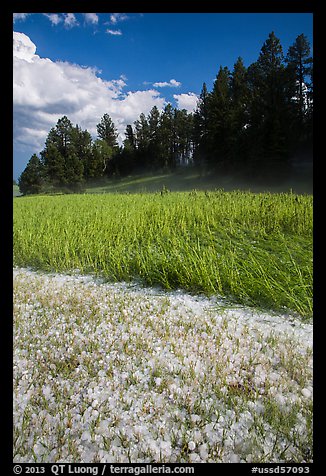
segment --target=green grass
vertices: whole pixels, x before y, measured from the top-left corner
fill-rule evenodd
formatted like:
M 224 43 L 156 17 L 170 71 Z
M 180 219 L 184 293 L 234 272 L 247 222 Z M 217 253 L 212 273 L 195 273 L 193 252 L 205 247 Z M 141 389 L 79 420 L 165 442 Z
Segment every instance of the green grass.
M 289 193 L 272 194 L 268 193 L 260 194 L 239 191 L 227 192 L 222 191 L 206 192 L 193 191 L 149 194 L 113 194 L 21 197 L 14 200 L 14 264 L 51 271 L 69 272 L 78 269 L 84 273 L 94 273 L 113 281 L 140 279 L 145 284 L 162 286 L 166 289 L 182 288 L 189 291 L 225 296 L 238 303 L 277 310 L 291 310 L 306 318 L 312 317 L 312 196 Z

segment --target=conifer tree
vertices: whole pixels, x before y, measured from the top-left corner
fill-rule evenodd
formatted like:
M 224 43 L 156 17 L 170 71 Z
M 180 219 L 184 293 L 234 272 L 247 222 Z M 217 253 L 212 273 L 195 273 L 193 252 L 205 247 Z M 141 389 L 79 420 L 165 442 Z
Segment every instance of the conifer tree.
M 163 155 L 161 158 L 161 166 L 168 167 L 172 170 L 176 164 L 176 153 L 175 140 L 174 117 L 173 106 L 169 102 L 165 107 L 161 115 L 160 124 L 160 139 L 162 150 Z
M 126 146 L 131 149 L 135 149 L 135 138 L 133 130 L 132 125 L 128 124 L 126 127 L 125 135 L 124 146 Z
M 286 100 L 284 81 L 285 77 L 283 59 L 284 59 L 282 47 L 279 39 L 275 35 L 272 31 L 263 45 L 257 62 L 259 78 L 259 89 L 261 105 L 261 115 L 263 126 L 263 137 L 265 148 L 265 157 L 275 160 L 282 157 L 286 154 L 286 132 L 288 128 Z
M 149 113 L 147 117 L 148 131 L 149 138 L 148 149 L 148 155 L 149 165 L 152 169 L 153 167 L 158 168 L 160 165 L 161 157 L 162 153 L 159 133 L 160 127 L 160 120 L 161 116 L 157 106 L 153 106 Z
M 310 52 L 310 43 L 305 35 L 301 34 L 296 39 L 293 45 L 289 47 L 286 58 L 287 70 L 292 88 L 290 90 L 294 115 L 294 127 L 297 132 L 295 139 L 300 141 L 303 137 L 307 138 L 311 129 L 312 111 L 312 94 L 313 88 L 312 69 L 313 61 Z
M 192 140 L 193 117 L 192 114 L 188 114 L 186 109 L 180 110 L 176 108 L 174 110 L 174 123 L 175 143 L 175 147 L 176 161 L 178 165 L 188 165 L 192 160 L 191 156 L 193 147 Z
M 218 165 L 226 166 L 229 158 L 231 133 L 231 117 L 230 113 L 231 109 L 230 72 L 227 67 L 220 66 L 220 68 L 213 86 L 213 89 L 208 98 L 208 141 L 209 159 L 212 165 Z
M 26 167 L 20 176 L 18 180 L 19 190 L 23 195 L 30 194 L 36 194 L 41 192 L 43 183 L 43 169 L 42 164 L 40 160 L 36 154 L 33 154 L 28 163 Z
M 250 171 L 265 176 L 280 175 L 287 170 L 289 151 L 289 125 L 290 121 L 283 50 L 279 39 L 271 32 L 262 47 L 257 61 L 249 67 L 247 73 L 250 96 L 249 101 L 249 126 L 247 131 L 248 137 L 250 161 L 251 167 Z
M 203 165 L 207 158 L 207 147 L 208 125 L 208 101 L 209 95 L 206 84 L 204 81 L 202 88 L 199 99 L 198 100 L 196 109 L 193 115 L 193 133 L 194 155 L 194 160 L 196 164 Z
M 119 150 L 118 141 L 118 134 L 115 126 L 109 114 L 105 113 L 97 125 L 97 129 L 98 139 L 106 144 L 106 146 L 101 146 L 100 149 L 102 149 L 104 153 L 103 159 L 104 165 L 104 171 L 108 176 L 117 171 L 115 155 L 118 155 Z
M 149 159 L 149 154 L 148 152 L 150 140 L 149 125 L 146 117 L 144 113 L 141 113 L 138 119 L 134 122 L 135 130 L 135 135 L 134 133 L 135 140 L 135 144 L 137 152 L 136 155 L 137 159 L 137 167 L 139 168 L 148 167 L 150 162 Z
M 98 124 L 97 125 L 97 130 L 98 138 L 105 141 L 108 145 L 114 148 L 118 146 L 117 137 L 118 139 L 118 134 L 114 124 L 109 114 L 105 113 Z
M 84 166 L 82 161 L 77 152 L 78 146 L 77 140 L 80 136 L 79 129 L 74 128 L 67 116 L 63 116 L 50 131 L 47 137 L 44 150 L 41 152 L 42 162 L 44 166 L 44 172 L 47 183 L 56 187 L 66 186 L 73 189 L 79 188 L 83 180 L 83 176 Z
M 232 160 L 234 165 L 243 167 L 247 159 L 248 145 L 248 138 L 247 129 L 249 125 L 249 91 L 247 75 L 247 70 L 241 57 L 239 57 L 234 65 L 233 71 L 231 75 L 231 81 L 230 85 L 231 93 L 231 103 L 230 118 L 231 136 L 230 143 Z

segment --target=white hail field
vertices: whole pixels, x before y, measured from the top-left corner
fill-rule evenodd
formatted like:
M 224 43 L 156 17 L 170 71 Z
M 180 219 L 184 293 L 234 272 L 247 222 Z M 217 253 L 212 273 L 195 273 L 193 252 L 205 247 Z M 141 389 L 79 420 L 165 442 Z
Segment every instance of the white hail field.
M 312 462 L 312 326 L 290 316 L 267 315 L 240 307 L 222 307 L 218 300 L 189 295 L 180 291 L 169 293 L 127 284 L 108 284 L 89 276 L 49 274 L 39 274 L 26 269 L 14 268 L 14 462 L 113 462 L 177 462 Z

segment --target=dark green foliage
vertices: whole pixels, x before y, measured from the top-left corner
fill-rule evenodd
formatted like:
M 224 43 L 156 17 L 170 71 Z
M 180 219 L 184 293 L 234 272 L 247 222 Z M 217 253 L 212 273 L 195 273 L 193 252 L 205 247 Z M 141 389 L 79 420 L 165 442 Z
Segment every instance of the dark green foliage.
M 230 72 L 227 67 L 223 67 L 221 66 L 218 73 L 211 92 L 208 99 L 208 140 L 209 160 L 212 165 L 225 165 L 229 158 L 231 138 L 231 100 L 230 77 Z
M 160 125 L 160 139 L 161 145 L 165 155 L 162 165 L 170 168 L 174 168 L 175 164 L 174 143 L 174 114 L 172 105 L 169 102 L 164 109 L 161 116 Z
M 78 126 L 74 127 L 69 119 L 64 115 L 57 123 L 55 127 L 51 129 L 46 140 L 45 148 L 41 153 L 44 170 L 44 176 L 47 183 L 55 187 L 62 188 L 66 188 L 79 189 L 83 181 L 84 163 L 87 147 L 87 143 L 88 137 L 87 133 L 82 131 Z
M 194 113 L 193 118 L 193 141 L 194 155 L 193 153 L 194 162 L 199 165 L 203 165 L 206 161 L 207 157 L 208 127 L 208 92 L 207 87 L 204 81 L 199 99 L 197 103 L 197 107 Z
M 100 123 L 97 125 L 97 129 L 98 137 L 103 140 L 111 147 L 117 147 L 117 139 L 118 135 L 116 129 L 112 120 L 110 116 L 107 113 L 102 116 Z
M 47 137 L 44 148 L 41 154 L 41 160 L 34 156 L 24 171 L 21 177 L 21 193 L 38 193 L 42 191 L 79 192 L 83 190 L 85 182 L 102 177 L 104 173 L 112 173 L 116 165 L 113 160 L 118 149 L 114 124 L 106 113 L 98 126 L 99 136 L 102 137 L 93 142 L 90 133 L 77 125 L 73 126 L 70 120 L 65 116 L 58 120 L 56 126 L 51 129 Z
M 52 142 L 46 141 L 45 149 L 41 153 L 42 161 L 44 169 L 44 175 L 48 183 L 50 183 L 55 186 L 61 186 L 66 182 L 65 177 L 65 163 L 63 155 L 59 151 L 58 147 Z
M 249 96 L 250 98 L 247 76 L 247 70 L 240 56 L 234 66 L 234 67 L 231 77 L 230 85 L 232 102 L 230 113 L 230 127 L 231 131 L 230 140 L 230 161 L 233 168 L 237 168 L 247 161 L 249 149 L 247 128 L 249 123 Z
M 179 165 L 188 165 L 192 160 L 192 148 L 193 150 L 192 141 L 193 119 L 193 114 L 188 114 L 185 109 L 180 110 L 176 109 L 174 111 L 174 128 L 175 140 L 174 151 L 175 157 Z
M 117 160 L 117 167 L 122 174 L 130 173 L 135 170 L 141 170 L 148 169 L 154 171 L 160 169 L 167 169 L 172 170 L 179 165 L 186 165 L 192 161 L 193 139 L 193 114 L 188 114 L 186 110 L 179 110 L 174 108 L 169 102 L 161 113 L 155 105 L 146 117 L 144 113 L 140 114 L 139 119 L 134 122 L 134 129 L 128 124 L 126 131 L 126 137 L 123 148 L 120 152 L 119 160 Z
M 251 142 L 257 144 L 251 154 L 253 169 L 258 173 L 266 173 L 266 169 L 271 165 L 271 171 L 277 162 L 285 162 L 288 154 L 287 145 L 288 111 L 285 90 L 285 72 L 283 62 L 283 54 L 280 42 L 272 31 L 262 48 L 259 57 L 256 63 L 252 65 L 249 71 L 250 109 L 250 114 L 252 121 L 248 130 L 248 135 Z
M 85 181 L 96 179 L 102 176 L 107 167 L 108 161 L 112 159 L 114 147 L 110 145 L 103 139 L 98 139 L 93 143 L 90 133 L 86 130 L 82 130 L 78 125 L 74 126 L 66 116 L 63 116 L 50 131 L 45 142 L 45 146 L 41 154 L 41 160 L 37 159 L 38 163 L 34 158 L 32 164 L 28 165 L 22 175 L 22 187 L 26 189 L 25 181 L 31 182 L 35 179 L 35 186 L 31 189 L 29 184 L 26 192 L 22 191 L 22 193 L 38 193 L 41 191 L 66 191 L 78 192 L 82 191 Z
M 273 181 L 286 179 L 290 169 L 290 157 L 302 155 L 300 151 L 304 149 L 306 155 L 311 155 L 313 102 L 312 97 L 312 61 L 309 43 L 304 35 L 300 35 L 290 49 L 285 61 L 280 41 L 272 31 L 263 45 L 257 61 L 246 68 L 239 56 L 232 72 L 221 66 L 215 81 L 212 92 L 208 92 L 204 82 L 196 110 L 193 115 L 193 160 L 198 165 L 207 165 L 219 172 L 234 172 L 252 178 L 261 179 L 268 177 Z
M 313 82 L 312 58 L 310 55 L 310 45 L 308 39 L 302 34 L 297 37 L 295 42 L 289 49 L 286 59 L 289 82 L 289 89 L 292 99 L 292 120 L 291 122 L 294 141 L 306 141 L 311 139 L 312 131 L 312 104 Z
M 36 194 L 41 192 L 43 183 L 42 169 L 42 165 L 40 159 L 34 153 L 27 165 L 25 169 L 19 177 L 18 182 L 20 192 L 24 195 L 31 194 Z

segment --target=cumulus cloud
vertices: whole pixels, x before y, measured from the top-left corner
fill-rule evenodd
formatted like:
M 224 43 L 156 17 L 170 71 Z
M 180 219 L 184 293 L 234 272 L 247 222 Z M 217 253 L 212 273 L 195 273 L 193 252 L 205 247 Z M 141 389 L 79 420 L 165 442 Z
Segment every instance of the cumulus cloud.
M 36 50 L 36 45 L 31 41 L 29 37 L 22 33 L 15 32 L 13 38 L 13 54 L 14 58 L 22 59 L 30 63 L 35 56 Z
M 127 124 L 132 122 L 138 118 L 142 111 L 146 116 L 155 104 L 160 111 L 166 104 L 165 99 L 161 97 L 159 92 L 155 90 L 151 89 L 150 90 L 129 92 L 124 96 L 123 100 L 116 104 L 117 108 L 120 108 L 116 111 L 116 115 L 120 115 L 120 120 Z
M 156 87 L 177 87 L 181 86 L 181 82 L 176 81 L 175 79 L 172 79 L 168 82 L 157 82 L 153 83 L 153 86 Z
M 141 112 L 148 114 L 151 108 L 155 105 L 160 109 L 164 107 L 165 101 L 157 90 L 151 89 L 144 91 L 124 91 L 127 85 L 125 76 L 107 81 L 98 77 L 98 70 L 88 67 L 84 67 L 66 62 L 55 62 L 48 58 L 42 58 L 36 54 L 37 48 L 26 34 L 14 32 L 13 63 L 14 137 L 14 150 L 18 152 L 26 151 L 26 162 L 19 168 L 24 168 L 32 153 L 37 153 L 44 148 L 44 141 L 49 131 L 63 115 L 67 115 L 72 122 L 88 129 L 92 135 L 96 137 L 96 127 L 104 113 L 109 113 L 120 134 L 120 142 L 123 138 L 126 125 L 136 120 Z
M 121 30 L 118 30 L 106 29 L 106 33 L 110 34 L 111 35 L 117 36 L 121 36 L 122 34 Z
M 185 93 L 177 95 L 175 93 L 173 96 L 177 103 L 177 107 L 180 109 L 185 109 L 189 112 L 193 112 L 196 108 L 197 106 L 198 96 L 194 93 L 188 92 L 190 93 Z

